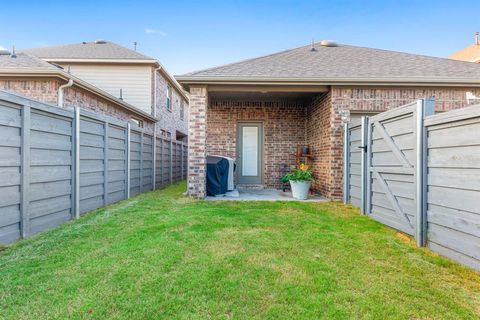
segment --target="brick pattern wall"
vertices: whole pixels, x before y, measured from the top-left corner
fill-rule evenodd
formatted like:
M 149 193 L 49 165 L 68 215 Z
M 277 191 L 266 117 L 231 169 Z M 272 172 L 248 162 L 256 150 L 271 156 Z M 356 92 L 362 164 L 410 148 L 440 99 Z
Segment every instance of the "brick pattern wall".
M 311 148 L 311 152 L 314 157 L 312 167 L 311 165 L 315 179 L 312 185 L 313 189 L 324 195 L 329 197 L 331 192 L 332 166 L 331 160 L 332 144 L 332 136 L 331 119 L 332 115 L 331 100 L 331 93 L 317 95 L 307 106 L 306 125 L 306 142 Z
M 71 107 L 77 106 L 101 114 L 113 117 L 123 121 L 130 121 L 132 116 L 136 118 L 139 117 L 105 99 L 101 98 L 90 92 L 74 86 L 65 89 L 64 96 L 64 107 Z M 13 92 L 35 100 L 55 105 L 58 105 L 58 88 L 60 85 L 60 81 L 55 79 L 36 79 L 32 80 L 22 79 L 17 79 L 13 80 L 0 80 L 0 89 Z M 144 126 L 147 132 L 153 132 L 153 123 L 144 119 Z
M 466 96 L 466 92 L 472 92 L 475 96 L 480 97 L 480 88 L 421 88 L 365 88 L 332 87 L 332 101 L 334 101 L 336 108 L 354 111 L 373 111 L 382 112 L 411 102 L 416 99 L 428 97 L 434 97 L 436 101 L 436 111 L 446 111 L 464 107 L 469 104 L 479 104 L 480 100 L 476 100 L 467 101 Z
M 206 140 L 207 134 L 207 118 L 208 92 L 206 86 L 192 86 L 190 89 L 190 111 L 189 115 L 188 146 L 188 195 L 195 198 L 204 198 L 206 195 L 206 152 L 207 144 Z
M 337 200 L 341 200 L 342 190 L 343 168 L 343 124 L 342 117 L 348 118 L 350 111 L 373 111 L 382 112 L 411 102 L 417 99 L 423 98 L 434 97 L 436 101 L 436 112 L 439 112 L 462 108 L 468 105 L 480 103 L 480 100 L 467 100 L 466 93 L 471 91 L 475 96 L 480 97 L 480 89 L 476 88 L 447 88 L 443 87 L 425 88 L 354 88 L 332 87 L 331 92 L 331 133 L 332 137 L 330 153 L 331 157 L 330 164 L 331 162 L 330 181 L 326 180 L 328 185 L 326 195 L 331 198 Z
M 124 109 L 120 108 L 109 101 L 80 88 L 74 86 L 65 89 L 64 96 L 64 106 L 69 107 L 75 107 L 75 106 L 92 111 L 96 113 L 112 117 L 124 121 L 130 121 L 132 117 L 139 119 L 137 115 L 131 113 Z M 146 132 L 153 133 L 153 129 L 154 125 L 153 122 L 143 119 L 143 125 Z
M 164 76 L 158 70 L 155 74 L 157 83 L 156 88 L 157 99 L 155 108 L 155 115 L 159 120 L 157 123 L 157 131 L 160 135 L 162 131 L 169 133 L 174 140 L 176 139 L 176 130 L 186 135 L 188 134 L 188 103 L 176 89 L 172 86 L 172 92 L 171 111 L 167 110 L 167 90 L 168 82 Z M 184 107 L 184 118 L 181 120 L 180 114 L 181 104 L 182 100 Z M 182 140 L 186 142 L 186 138 Z
M 285 170 L 283 166 L 295 165 L 296 145 L 305 143 L 305 107 L 303 101 L 282 101 L 274 100 L 255 101 L 221 100 L 210 102 L 208 110 L 208 124 L 207 147 L 206 151 L 207 155 L 223 155 L 236 159 L 237 123 L 243 121 L 263 122 L 264 142 L 263 184 L 270 188 L 279 188 L 282 184 L 280 180 Z
M 37 79 L 33 80 L 17 79 L 12 80 L 8 79 L 4 80 L 0 79 L 0 89 L 13 92 L 21 95 L 27 97 L 44 102 L 56 105 L 57 103 L 57 93 L 59 85 L 59 81 L 54 79 Z

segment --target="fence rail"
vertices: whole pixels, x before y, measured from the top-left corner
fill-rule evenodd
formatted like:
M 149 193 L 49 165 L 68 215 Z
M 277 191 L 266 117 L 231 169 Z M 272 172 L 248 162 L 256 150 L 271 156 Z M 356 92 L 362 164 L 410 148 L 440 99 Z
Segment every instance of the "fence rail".
M 159 137 L 129 123 L 78 108 L 70 109 L 62 109 L 21 97 L 0 90 L 0 244 L 7 244 L 75 218 L 86 212 L 127 198 L 131 196 L 186 179 L 187 145 L 181 142 L 173 141 Z
M 345 126 L 344 162 L 345 167 L 344 184 L 344 201 L 360 208 L 363 213 L 384 224 L 414 236 L 418 246 L 428 245 L 431 249 L 460 262 L 480 270 L 480 133 L 480 105 L 434 115 L 434 102 L 430 100 L 420 100 L 413 103 L 349 124 Z

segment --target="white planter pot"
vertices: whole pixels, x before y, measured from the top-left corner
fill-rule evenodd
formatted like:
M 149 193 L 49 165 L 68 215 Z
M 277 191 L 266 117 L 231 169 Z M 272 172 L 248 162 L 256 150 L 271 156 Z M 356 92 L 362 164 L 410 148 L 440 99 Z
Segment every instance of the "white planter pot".
M 311 181 L 290 181 L 290 183 L 292 191 L 293 198 L 301 200 L 306 200 L 308 197 L 309 190 L 311 185 Z

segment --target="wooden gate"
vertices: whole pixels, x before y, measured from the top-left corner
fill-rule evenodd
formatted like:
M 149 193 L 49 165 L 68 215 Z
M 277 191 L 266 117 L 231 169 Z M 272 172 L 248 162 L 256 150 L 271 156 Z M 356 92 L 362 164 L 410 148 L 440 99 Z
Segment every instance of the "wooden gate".
M 417 185 L 422 177 L 417 177 L 418 165 L 423 167 L 422 153 L 423 144 L 421 140 L 423 133 L 418 131 L 424 126 L 419 126 L 425 115 L 425 110 L 429 113 L 434 111 L 429 108 L 423 108 L 423 100 L 416 102 L 379 114 L 370 118 L 367 128 L 367 159 L 366 163 L 367 171 L 367 207 L 366 211 L 370 217 L 392 227 L 409 234 L 414 235 L 417 228 L 418 220 L 424 220 L 417 216 L 417 212 L 424 212 L 417 205 L 418 199 L 422 197 L 423 192 L 419 195 Z
M 368 119 L 367 117 L 361 117 L 363 118 L 345 124 L 344 139 L 345 137 L 344 146 L 345 159 L 344 164 L 344 187 L 343 194 L 345 203 L 349 203 L 361 209 L 362 213 L 365 213 L 366 208 L 365 193 L 366 184 L 365 183 L 365 174 L 366 176 L 365 163 L 366 159 L 364 151 L 366 147 L 366 127 Z

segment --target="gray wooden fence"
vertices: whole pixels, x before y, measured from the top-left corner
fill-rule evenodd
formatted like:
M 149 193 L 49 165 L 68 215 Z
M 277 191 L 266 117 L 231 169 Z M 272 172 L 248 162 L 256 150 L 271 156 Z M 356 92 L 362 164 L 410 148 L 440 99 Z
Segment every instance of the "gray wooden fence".
M 432 250 L 480 270 L 480 106 L 474 106 L 428 117 L 425 122 L 428 134 L 428 172 L 427 183 L 428 187 L 427 204 L 428 238 L 428 245 Z
M 6 244 L 78 217 L 84 213 L 127 198 L 131 196 L 186 179 L 187 167 L 187 145 L 181 142 L 171 141 L 145 132 L 142 128 L 134 127 L 128 123 L 78 108 L 72 109 L 63 109 L 41 103 L 2 91 L 0 91 L 0 244 Z
M 420 100 L 413 103 L 346 125 L 344 156 L 345 169 L 344 186 L 344 201 L 360 208 L 366 215 L 389 226 L 414 236 L 418 246 L 428 245 L 432 250 L 480 270 L 480 134 L 475 132 L 480 132 L 480 106 L 476 106 L 434 115 L 434 104 L 432 100 Z

